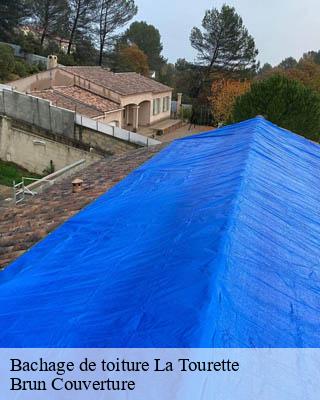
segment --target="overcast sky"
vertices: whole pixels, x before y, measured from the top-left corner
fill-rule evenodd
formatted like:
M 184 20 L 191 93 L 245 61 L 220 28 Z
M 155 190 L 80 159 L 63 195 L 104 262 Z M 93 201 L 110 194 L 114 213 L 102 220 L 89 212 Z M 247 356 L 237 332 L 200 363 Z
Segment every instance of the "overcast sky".
M 232 0 L 226 1 L 194 0 L 135 0 L 139 8 L 137 20 L 144 20 L 154 25 L 160 30 L 164 47 L 164 54 L 171 62 L 175 62 L 178 58 L 185 58 L 190 61 L 194 60 L 195 54 L 190 45 L 189 38 L 190 32 L 193 26 L 200 26 L 205 10 L 214 7 L 220 7 L 224 3 L 235 6 L 238 13 L 242 16 L 244 23 L 255 40 L 260 53 L 259 58 L 262 64 L 268 62 L 274 65 L 289 56 L 300 58 L 305 51 L 312 50 L 320 50 L 320 0 Z

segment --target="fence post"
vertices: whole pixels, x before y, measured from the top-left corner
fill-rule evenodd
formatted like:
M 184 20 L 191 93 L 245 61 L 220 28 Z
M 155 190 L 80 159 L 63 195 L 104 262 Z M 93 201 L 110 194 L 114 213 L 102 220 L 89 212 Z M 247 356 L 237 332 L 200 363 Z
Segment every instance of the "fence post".
M 38 98 L 36 98 L 36 105 L 37 103 L 36 109 L 38 114 L 36 115 L 39 115 L 39 110 L 38 101 L 39 103 Z M 33 109 L 33 125 L 35 125 L 35 114 L 36 114 Z M 39 118 L 38 119 L 39 121 Z
M 51 110 L 52 108 L 50 104 L 49 105 L 49 120 L 50 128 L 50 132 L 52 132 L 52 119 Z
M 3 103 L 4 115 L 6 115 L 5 99 L 4 90 L 4 88 L 2 91 L 3 99 Z
M 15 184 L 15 180 L 13 180 L 13 198 L 15 205 L 16 203 L 16 191 Z

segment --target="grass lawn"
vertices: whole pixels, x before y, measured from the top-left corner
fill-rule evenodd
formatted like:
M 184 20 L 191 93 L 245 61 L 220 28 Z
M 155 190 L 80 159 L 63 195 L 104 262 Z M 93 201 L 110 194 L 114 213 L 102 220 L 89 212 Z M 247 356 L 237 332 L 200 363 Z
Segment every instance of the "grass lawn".
M 32 173 L 31 173 L 25 169 L 13 163 L 0 160 L 0 184 L 3 185 L 8 186 L 12 186 L 14 179 L 16 183 L 21 182 L 22 178 L 22 177 L 39 178 L 42 176 Z M 30 183 L 32 182 L 28 182 L 28 184 Z

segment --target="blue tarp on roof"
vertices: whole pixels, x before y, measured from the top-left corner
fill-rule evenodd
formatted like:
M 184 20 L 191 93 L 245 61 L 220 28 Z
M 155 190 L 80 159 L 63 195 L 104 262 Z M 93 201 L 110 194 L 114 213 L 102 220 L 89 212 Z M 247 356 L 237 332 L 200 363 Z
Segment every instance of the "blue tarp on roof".
M 58 229 L 20 258 L 0 275 L 0 346 L 5 347 L 303 347 L 320 347 L 320 147 L 259 117 L 239 124 L 176 141 Z

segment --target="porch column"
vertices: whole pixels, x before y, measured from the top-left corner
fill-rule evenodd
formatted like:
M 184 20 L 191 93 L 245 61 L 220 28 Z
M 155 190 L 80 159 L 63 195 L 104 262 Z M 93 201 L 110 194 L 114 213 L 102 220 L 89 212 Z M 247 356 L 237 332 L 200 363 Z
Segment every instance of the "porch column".
M 140 107 L 136 105 L 134 105 L 133 107 L 132 105 L 133 111 L 133 131 L 136 132 L 137 132 L 138 128 L 139 120 L 139 109 Z
M 179 118 L 182 114 L 182 93 L 178 93 L 177 96 L 177 112 Z
M 126 120 L 126 125 L 128 126 L 130 122 L 130 105 L 126 106 L 125 112 Z

